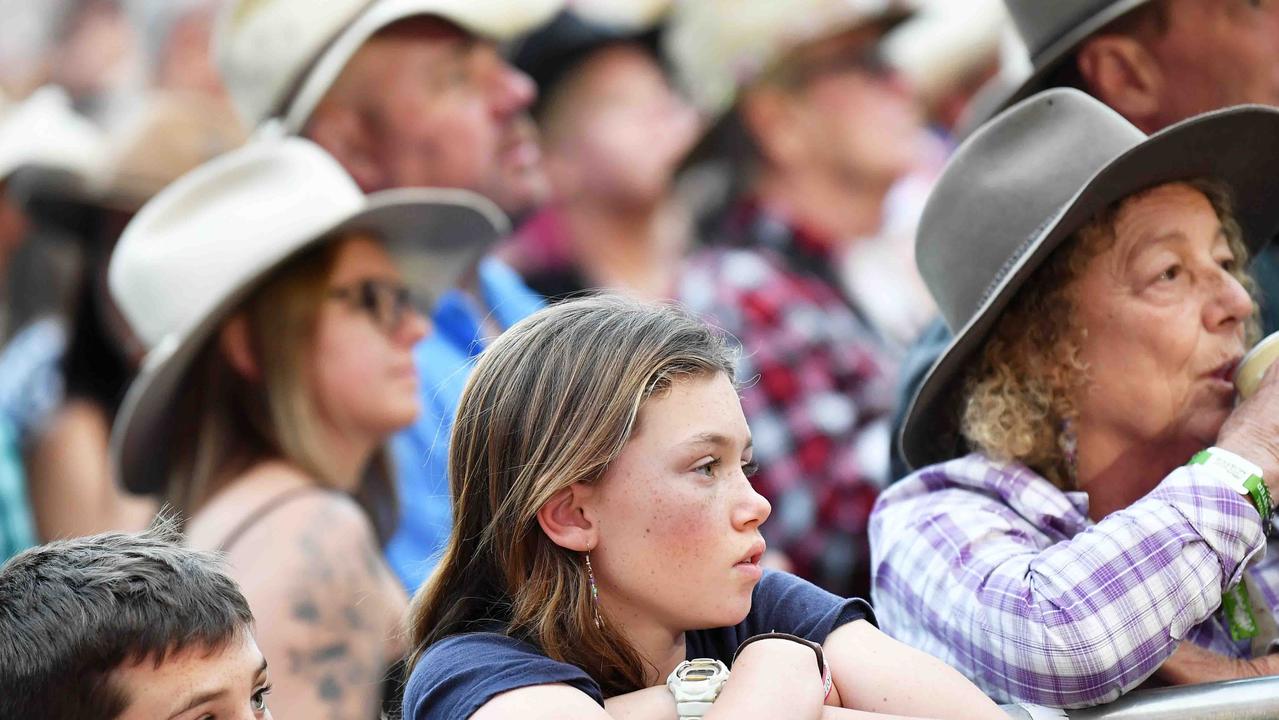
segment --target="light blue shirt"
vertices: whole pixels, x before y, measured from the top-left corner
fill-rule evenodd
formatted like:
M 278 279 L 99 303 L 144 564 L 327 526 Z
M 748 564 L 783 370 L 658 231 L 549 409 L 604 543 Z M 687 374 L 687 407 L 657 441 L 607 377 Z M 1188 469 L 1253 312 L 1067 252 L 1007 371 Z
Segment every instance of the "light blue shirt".
M 396 472 L 401 512 L 398 527 L 386 548 L 387 560 L 411 594 L 431 572 L 449 536 L 451 525 L 447 454 L 452 424 L 464 385 L 481 351 L 487 346 L 488 339 L 481 337 L 481 317 L 474 303 L 456 289 L 442 296 L 432 315 L 434 331 L 413 350 L 422 396 L 422 410 L 415 423 L 394 437 L 390 446 Z M 491 257 L 479 265 L 479 287 L 494 322 L 503 330 L 544 306 L 542 299 L 528 288 L 512 269 Z
M 35 532 L 26 491 L 25 478 L 16 436 L 7 420 L 0 418 L 0 566 L 11 556 L 34 544 Z

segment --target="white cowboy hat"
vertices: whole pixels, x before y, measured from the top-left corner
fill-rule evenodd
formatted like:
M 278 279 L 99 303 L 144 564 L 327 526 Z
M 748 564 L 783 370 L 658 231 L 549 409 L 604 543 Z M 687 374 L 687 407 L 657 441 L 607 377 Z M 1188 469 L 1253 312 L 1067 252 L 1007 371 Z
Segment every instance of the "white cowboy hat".
M 255 127 L 272 118 L 280 118 L 287 133 L 297 133 L 303 128 L 314 109 L 358 49 L 378 31 L 402 19 L 418 16 L 438 16 L 477 36 L 500 41 L 513 38 L 549 20 L 563 6 L 563 0 L 235 0 L 226 4 L 219 18 L 214 39 L 214 58 L 233 101 L 248 126 Z
M 123 482 L 133 492 L 153 492 L 165 484 L 152 457 L 166 446 L 163 439 L 181 383 L 193 359 L 236 305 L 276 268 L 301 251 L 331 236 L 366 230 L 383 241 L 415 293 L 434 298 L 453 285 L 507 230 L 507 219 L 490 201 L 464 190 L 416 188 L 392 190 L 365 196 L 335 160 L 313 143 L 299 138 L 260 140 L 207 163 L 168 186 L 143 207 L 126 228 L 111 258 L 107 277 L 112 298 L 148 350 L 141 371 L 127 393 L 113 430 L 112 452 Z
M 65 175 L 65 180 L 76 185 L 97 182 L 105 171 L 106 139 L 102 132 L 87 119 L 76 114 L 65 91 L 55 86 L 44 86 L 22 101 L 0 106 L 0 181 L 22 169 L 31 168 Z

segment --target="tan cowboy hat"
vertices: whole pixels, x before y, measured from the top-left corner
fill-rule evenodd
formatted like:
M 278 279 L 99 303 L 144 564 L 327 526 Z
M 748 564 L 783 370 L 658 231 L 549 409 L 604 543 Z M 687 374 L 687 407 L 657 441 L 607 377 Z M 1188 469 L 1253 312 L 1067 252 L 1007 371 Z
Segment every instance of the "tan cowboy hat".
M 1114 111 L 1082 92 L 1058 87 L 1022 101 L 983 126 L 954 153 L 928 200 L 917 235 L 916 261 L 954 339 L 926 375 L 910 405 L 900 439 L 904 458 L 914 468 L 950 459 L 960 452 L 955 397 L 966 368 L 1007 306 L 1040 265 L 1064 241 L 1106 207 L 1141 190 L 1169 182 L 1209 177 L 1225 183 L 1232 191 L 1245 241 L 1253 251 L 1268 242 L 1279 228 L 1279 113 L 1279 108 L 1241 106 L 1202 115 L 1147 136 Z
M 433 299 L 450 287 L 507 231 L 507 220 L 491 202 L 464 190 L 415 188 L 392 190 L 365 196 L 335 160 L 313 143 L 296 137 L 257 141 L 203 165 L 164 189 L 139 211 L 124 232 L 109 263 L 108 280 L 112 298 L 148 350 L 140 373 L 129 389 L 113 429 L 112 454 L 126 488 L 148 494 L 160 490 L 166 480 L 154 458 L 163 451 L 177 394 L 196 355 L 236 305 L 276 268 L 301 251 L 334 234 L 367 231 L 382 239 L 416 294 Z

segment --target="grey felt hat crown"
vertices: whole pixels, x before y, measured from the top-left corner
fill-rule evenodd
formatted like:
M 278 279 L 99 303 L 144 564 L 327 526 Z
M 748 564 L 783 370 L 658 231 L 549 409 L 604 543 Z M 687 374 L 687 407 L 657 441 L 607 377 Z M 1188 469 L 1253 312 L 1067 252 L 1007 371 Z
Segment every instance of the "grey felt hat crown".
M 1020 288 L 1059 245 L 1106 207 L 1139 191 L 1164 183 L 1208 177 L 1226 183 L 1234 196 L 1236 217 L 1251 250 L 1269 242 L 1279 226 L 1279 110 L 1261 106 L 1241 106 L 1193 117 L 1149 137 L 1100 102 L 1079 91 L 1061 88 L 1043 92 L 1012 107 L 981 128 L 955 152 L 928 199 L 917 235 L 916 256 L 919 269 L 955 339 L 926 375 L 910 406 L 900 440 L 904 457 L 913 468 L 952 458 L 959 449 L 955 402 L 956 384 L 1004 309 L 1015 299 Z

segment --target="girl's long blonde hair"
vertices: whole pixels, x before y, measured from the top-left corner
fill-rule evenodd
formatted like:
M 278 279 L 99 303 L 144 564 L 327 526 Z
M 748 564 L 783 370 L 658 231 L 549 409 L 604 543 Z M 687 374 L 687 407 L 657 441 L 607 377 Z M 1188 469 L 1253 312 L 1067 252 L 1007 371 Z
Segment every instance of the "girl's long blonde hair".
M 721 338 L 698 320 L 676 308 L 601 296 L 564 302 L 541 311 L 508 330 L 482 356 L 463 393 L 453 433 L 450 460 L 453 524 L 450 540 L 434 574 L 414 600 L 410 611 L 411 667 L 430 645 L 448 636 L 469 631 L 497 631 L 533 643 L 550 658 L 579 666 L 599 683 L 606 697 L 644 687 L 646 670 L 629 641 L 608 623 L 597 629 L 581 554 L 557 546 L 541 529 L 535 514 L 554 494 L 574 484 L 598 482 L 632 434 L 640 407 L 651 395 L 665 391 L 676 378 L 721 373 L 733 377 L 733 356 Z

